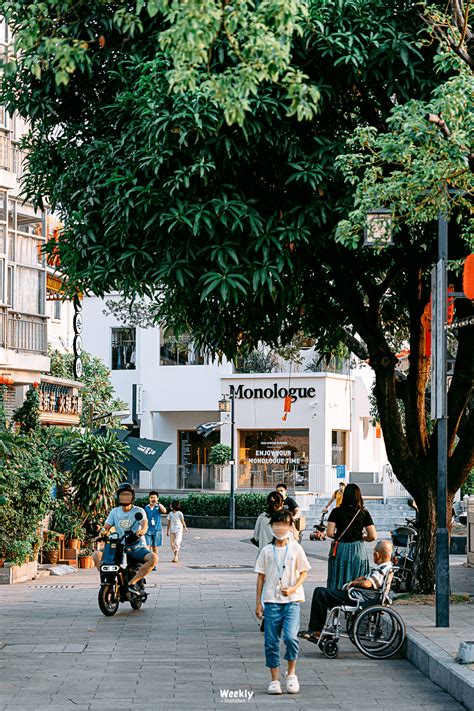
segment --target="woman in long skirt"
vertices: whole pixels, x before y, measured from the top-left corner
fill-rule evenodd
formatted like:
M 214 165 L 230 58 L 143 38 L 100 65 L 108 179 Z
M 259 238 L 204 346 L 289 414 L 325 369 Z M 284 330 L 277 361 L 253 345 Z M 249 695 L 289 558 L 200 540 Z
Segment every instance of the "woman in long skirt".
M 345 489 L 341 505 L 333 510 L 329 516 L 327 528 L 327 537 L 334 539 L 329 555 L 327 587 L 334 589 L 341 589 L 345 584 L 358 577 L 369 575 L 369 560 L 365 545 L 366 541 L 375 541 L 378 535 L 369 511 L 365 508 L 360 489 L 356 484 L 348 484 Z

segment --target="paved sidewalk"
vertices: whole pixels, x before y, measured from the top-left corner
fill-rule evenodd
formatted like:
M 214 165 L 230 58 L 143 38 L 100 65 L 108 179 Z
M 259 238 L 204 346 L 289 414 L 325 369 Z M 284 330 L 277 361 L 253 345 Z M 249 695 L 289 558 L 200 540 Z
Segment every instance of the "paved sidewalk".
M 213 531 L 193 529 L 185 538 L 181 564 L 171 565 L 169 548 L 164 549 L 158 572 L 149 577 L 149 599 L 139 612 L 124 604 L 114 618 L 104 618 L 97 607 L 98 577 L 96 571 L 84 571 L 71 575 L 42 579 L 32 583 L 0 588 L 0 711 L 84 710 L 119 711 L 126 710 L 221 709 L 225 690 L 240 690 L 253 695 L 248 705 L 257 709 L 337 709 L 391 711 L 400 710 L 450 711 L 464 708 L 402 658 L 379 662 L 364 657 L 345 639 L 338 660 L 326 660 L 313 645 L 302 643 L 298 672 L 302 688 L 300 695 L 272 697 L 265 694 L 269 676 L 264 666 L 263 639 L 254 616 L 255 578 L 253 571 L 256 550 L 248 542 L 250 533 L 243 531 Z M 307 620 L 312 588 L 324 583 L 326 572 L 325 548 L 305 541 L 313 568 L 306 584 L 307 601 L 303 607 L 303 625 Z

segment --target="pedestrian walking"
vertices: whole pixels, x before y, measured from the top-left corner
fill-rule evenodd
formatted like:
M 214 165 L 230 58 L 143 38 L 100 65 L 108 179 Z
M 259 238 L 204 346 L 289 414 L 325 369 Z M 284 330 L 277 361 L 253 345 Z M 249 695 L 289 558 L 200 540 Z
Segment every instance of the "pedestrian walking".
M 271 524 L 273 535 L 273 543 L 264 546 L 258 556 L 254 570 L 258 574 L 256 590 L 256 615 L 260 620 L 264 614 L 265 622 L 264 633 L 266 666 L 270 669 L 271 681 L 266 692 L 270 694 L 281 694 L 280 669 L 280 645 L 282 636 L 286 648 L 285 659 L 288 663 L 286 679 L 286 689 L 289 694 L 299 693 L 300 687 L 296 673 L 296 665 L 299 648 L 300 605 L 305 599 L 303 585 L 310 567 L 304 551 L 300 544 L 294 540 L 291 531 L 293 524 L 292 517 L 288 510 L 278 510 L 271 516 Z
M 183 531 L 189 532 L 188 531 L 181 508 L 181 503 L 177 500 L 173 500 L 171 503 L 171 510 L 167 517 L 167 534 L 170 538 L 170 543 L 173 554 L 173 558 L 171 562 L 175 563 L 179 561 L 179 556 L 183 535 Z
M 336 508 L 340 506 L 342 502 L 344 491 L 346 486 L 344 482 L 340 482 L 337 490 L 335 490 L 331 498 L 323 509 L 323 513 L 327 513 L 333 502 Z
M 148 496 L 149 502 L 144 508 L 148 521 L 148 527 L 145 538 L 147 544 L 159 560 L 158 552 L 158 548 L 162 546 L 162 522 L 161 515 L 167 513 L 166 509 L 159 501 L 159 494 L 155 491 L 150 491 Z M 156 565 L 154 569 L 156 571 Z
M 260 551 L 267 544 L 272 542 L 273 538 L 273 533 L 271 525 L 271 516 L 277 511 L 283 509 L 284 500 L 282 495 L 278 491 L 274 491 L 268 494 L 266 503 L 267 505 L 266 511 L 260 514 L 257 519 L 254 529 L 252 540 L 253 543 L 258 546 Z
M 347 583 L 357 578 L 368 576 L 369 570 L 369 560 L 364 542 L 375 541 L 378 536 L 371 515 L 365 508 L 360 489 L 357 485 L 353 483 L 346 485 L 341 505 L 333 509 L 329 516 L 326 533 L 328 537 L 334 539 L 329 553 L 327 587 L 333 589 L 340 589 Z

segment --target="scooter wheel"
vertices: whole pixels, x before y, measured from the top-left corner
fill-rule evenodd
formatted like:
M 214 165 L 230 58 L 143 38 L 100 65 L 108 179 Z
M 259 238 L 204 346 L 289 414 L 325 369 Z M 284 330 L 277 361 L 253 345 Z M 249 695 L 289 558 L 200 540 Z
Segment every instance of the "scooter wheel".
M 116 596 L 113 588 L 109 585 L 105 585 L 100 588 L 98 595 L 98 601 L 99 607 L 102 613 L 106 616 L 113 616 L 117 612 L 119 605 L 119 601 Z
M 143 602 L 141 598 L 135 598 L 130 601 L 130 602 L 132 609 L 137 610 L 141 608 Z

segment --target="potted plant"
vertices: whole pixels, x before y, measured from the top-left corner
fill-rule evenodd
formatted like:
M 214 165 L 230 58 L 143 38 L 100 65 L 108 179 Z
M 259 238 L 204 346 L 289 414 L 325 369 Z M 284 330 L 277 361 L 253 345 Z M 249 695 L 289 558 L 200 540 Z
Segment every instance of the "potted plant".
M 208 463 L 215 466 L 215 486 L 216 490 L 226 490 L 230 488 L 230 482 L 224 477 L 224 468 L 228 465 L 231 458 L 231 447 L 221 443 L 214 445 L 210 450 Z
M 94 568 L 94 562 L 92 556 L 94 549 L 91 547 L 86 547 L 81 549 L 79 553 L 78 560 L 79 567 L 84 569 L 89 568 Z
M 55 530 L 63 534 L 66 539 L 66 548 L 71 549 L 79 550 L 82 542 L 86 534 L 85 530 L 82 525 L 83 521 L 83 517 L 77 508 L 69 501 L 60 501 L 54 510 L 51 524 Z
M 41 550 L 42 552 L 42 562 L 48 564 L 54 565 L 58 563 L 59 557 L 59 541 L 55 539 L 50 539 L 43 542 Z

